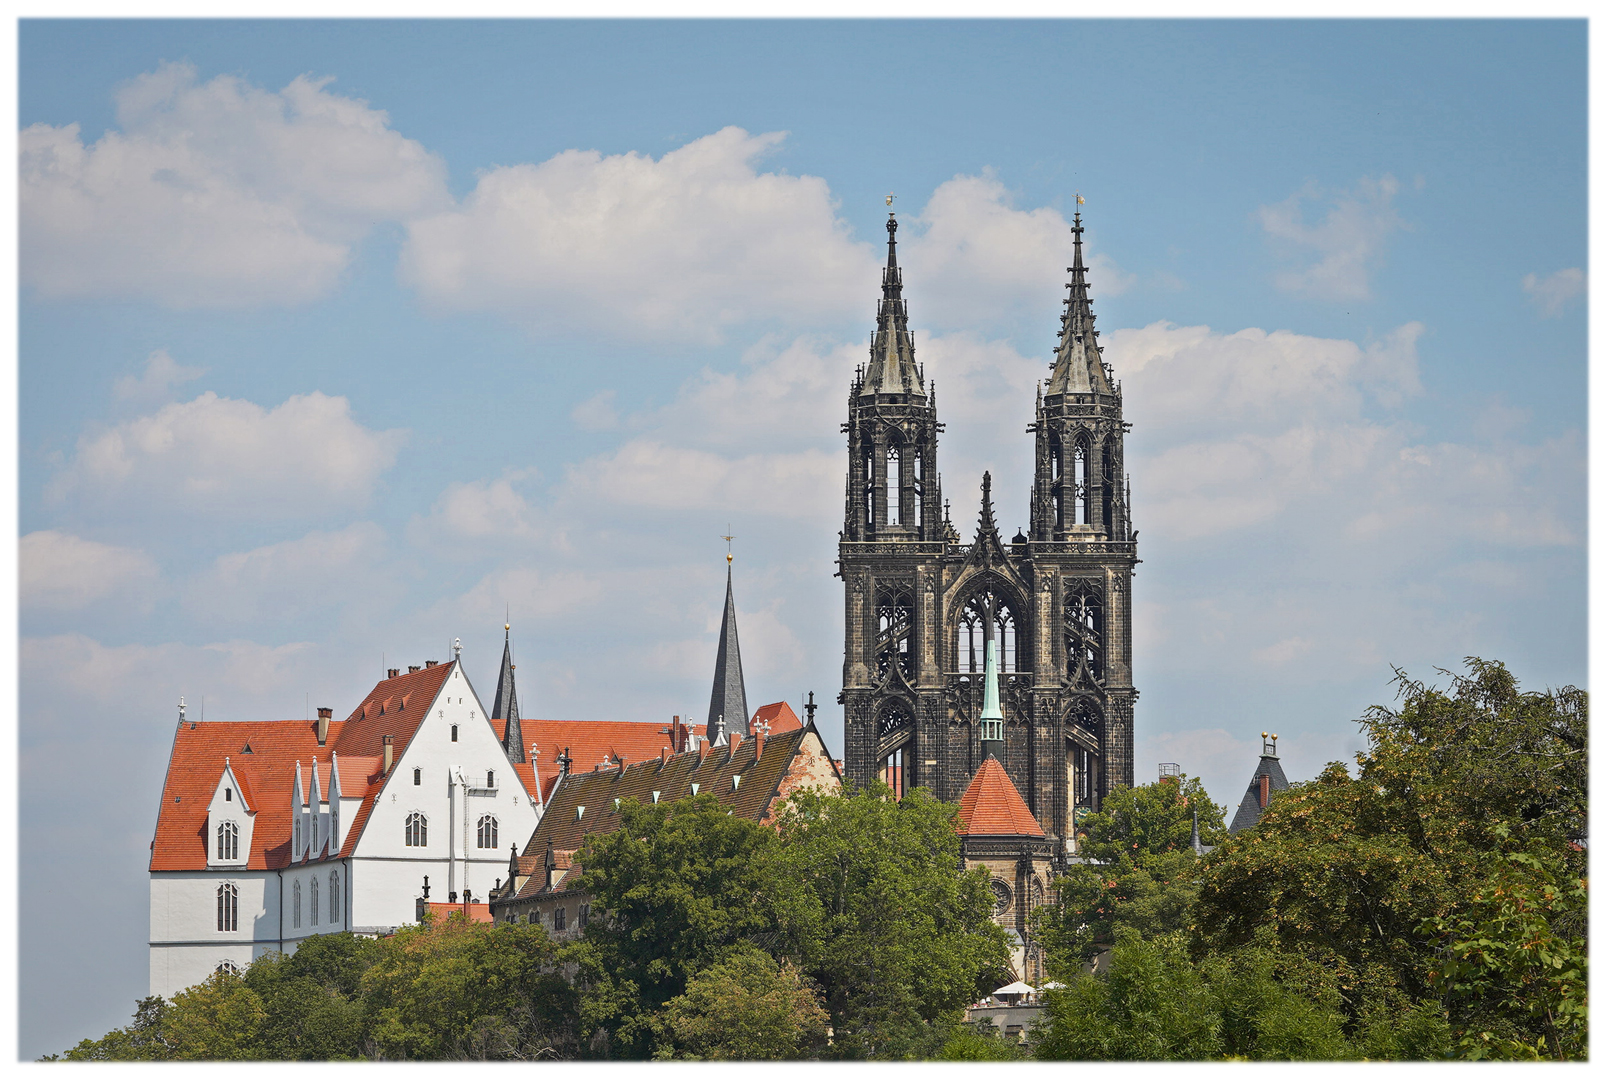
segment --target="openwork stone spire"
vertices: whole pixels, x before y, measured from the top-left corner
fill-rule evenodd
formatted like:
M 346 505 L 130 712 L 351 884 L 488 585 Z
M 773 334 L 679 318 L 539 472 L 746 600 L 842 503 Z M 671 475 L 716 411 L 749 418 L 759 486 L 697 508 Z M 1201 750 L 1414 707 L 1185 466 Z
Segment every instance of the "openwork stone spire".
M 511 656 L 511 624 L 505 624 L 505 646 L 492 714 L 492 719 L 507 719 L 503 742 L 504 750 L 510 762 L 521 763 L 526 761 L 515 685 L 514 666 Z
M 728 580 L 706 732 L 709 742 L 715 743 L 731 732 L 739 732 L 745 737 L 751 734 L 748 727 L 749 720 L 738 638 L 729 555 L 728 558 Z
M 915 364 L 913 341 L 908 328 L 907 304 L 902 297 L 902 275 L 896 259 L 896 218 L 890 212 L 888 222 L 888 261 L 883 273 L 883 295 L 878 307 L 877 326 L 871 348 L 871 359 L 859 391 L 861 397 L 881 394 L 926 395 L 921 373 Z
M 1112 388 L 1101 361 L 1082 253 L 1082 228 L 1079 213 L 1074 216 L 1074 262 L 1068 271 L 1072 276 L 1062 318 L 1062 327 L 1054 366 L 1047 390 L 1050 398 L 1066 394 L 1112 394 Z

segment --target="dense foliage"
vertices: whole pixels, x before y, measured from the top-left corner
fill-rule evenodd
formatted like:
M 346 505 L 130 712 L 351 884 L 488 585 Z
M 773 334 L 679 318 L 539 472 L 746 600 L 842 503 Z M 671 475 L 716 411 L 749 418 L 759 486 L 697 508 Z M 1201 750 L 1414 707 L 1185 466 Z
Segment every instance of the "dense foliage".
M 1256 827 L 1228 841 L 1192 868 L 1148 855 L 1171 889 L 1143 885 L 1137 874 L 1149 837 L 1165 833 L 1154 802 L 1128 800 L 1126 836 L 1102 852 L 1109 862 L 1064 881 L 1060 903 L 1046 918 L 1044 936 L 1062 977 L 1114 942 L 1108 974 L 1078 979 L 1052 997 L 1037 1051 L 1044 1057 L 1582 1058 L 1586 1055 L 1586 914 L 1587 705 L 1581 690 L 1523 693 L 1504 666 L 1471 658 L 1446 692 L 1399 675 L 1400 708 L 1374 707 L 1361 721 L 1369 742 L 1354 776 L 1340 763 L 1274 797 Z M 1218 1003 L 1242 984 L 1278 988 L 1256 996 L 1248 1013 L 1257 1027 L 1302 1032 L 1305 1042 L 1238 1038 Z M 1198 890 L 1178 919 L 1178 892 Z

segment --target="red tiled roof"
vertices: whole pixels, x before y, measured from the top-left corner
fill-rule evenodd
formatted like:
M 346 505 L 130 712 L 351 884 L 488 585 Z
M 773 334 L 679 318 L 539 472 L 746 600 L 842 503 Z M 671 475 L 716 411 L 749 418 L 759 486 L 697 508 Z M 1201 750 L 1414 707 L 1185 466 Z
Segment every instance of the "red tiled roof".
M 345 842 L 339 855 L 351 855 L 386 777 L 381 773 L 384 735 L 393 737 L 393 760 L 399 760 L 455 662 L 446 662 L 380 681 L 345 721 L 331 721 L 325 747 L 317 745 L 315 721 L 185 722 L 175 735 L 152 847 L 151 871 L 204 869 L 207 864 L 206 813 L 227 756 L 241 786 L 247 807 L 256 813 L 246 867 L 269 870 L 289 865 L 292 818 L 290 812 L 296 761 L 307 771 L 316 760 L 326 799 L 331 791 L 331 759 L 338 759 L 341 797 L 364 800 L 345 827 Z M 534 792 L 533 774 L 515 767 L 528 792 Z M 253 753 L 240 752 L 248 742 Z
M 754 714 L 750 727 L 761 722 L 766 722 L 770 725 L 769 730 L 772 735 L 799 728 L 804 726 L 785 700 L 760 707 Z
M 1001 764 L 990 755 L 984 761 L 962 796 L 958 817 L 958 831 L 963 835 L 1045 836 L 1043 830 Z
M 469 922 L 489 923 L 493 922 L 488 903 L 471 903 L 467 905 L 462 904 L 426 902 L 424 906 L 426 913 L 438 921 L 443 921 L 454 913 L 465 915 Z

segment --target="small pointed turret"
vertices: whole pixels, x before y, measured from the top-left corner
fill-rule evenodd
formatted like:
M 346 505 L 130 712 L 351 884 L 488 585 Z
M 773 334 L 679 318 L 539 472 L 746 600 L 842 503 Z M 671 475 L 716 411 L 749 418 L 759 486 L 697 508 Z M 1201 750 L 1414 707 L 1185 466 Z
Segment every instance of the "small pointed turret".
M 505 623 L 505 646 L 492 714 L 493 719 L 507 720 L 503 740 L 503 747 L 510 762 L 521 763 L 526 761 L 515 685 L 514 666 L 511 656 L 511 623 Z
M 1072 276 L 1062 318 L 1062 330 L 1047 394 L 1051 398 L 1066 394 L 1112 394 L 1112 389 L 1101 360 L 1082 256 L 1082 227 L 1079 214 L 1074 215 L 1074 262 L 1067 270 Z
M 1003 755 L 1003 718 L 1000 703 L 997 662 L 997 642 L 990 637 L 986 643 L 984 698 L 983 710 L 980 717 L 981 750 L 983 758 L 993 757 L 999 760 Z
M 706 731 L 706 738 L 712 743 L 734 731 L 746 737 L 751 733 L 748 728 L 749 716 L 746 701 L 738 638 L 730 564 L 732 559 L 728 553 L 728 581 Z
M 878 307 L 878 320 L 870 351 L 871 359 L 859 391 L 860 396 L 887 394 L 925 395 L 924 383 L 914 360 L 913 340 L 908 328 L 907 306 L 902 297 L 902 276 L 896 260 L 896 217 L 890 212 L 888 222 L 888 261 L 883 273 L 883 295 Z
M 978 537 L 997 534 L 997 528 L 994 516 L 991 495 L 991 471 L 985 471 L 982 485 L 981 508 L 979 518 Z

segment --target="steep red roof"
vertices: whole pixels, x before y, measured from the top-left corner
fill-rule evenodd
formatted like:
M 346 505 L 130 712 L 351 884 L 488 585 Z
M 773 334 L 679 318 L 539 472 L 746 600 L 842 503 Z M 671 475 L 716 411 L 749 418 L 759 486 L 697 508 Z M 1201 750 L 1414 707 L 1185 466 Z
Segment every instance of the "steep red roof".
M 1003 767 L 995 758 L 989 756 L 984 761 L 964 793 L 960 802 L 958 831 L 963 835 L 1045 836 L 1044 832 Z
M 339 855 L 351 854 L 385 779 L 382 769 L 384 736 L 392 736 L 394 759 L 399 759 L 425 716 L 425 711 L 451 673 L 455 662 L 446 662 L 379 681 L 345 721 L 331 721 L 325 747 L 317 744 L 316 721 L 184 722 L 177 731 L 166 776 L 150 862 L 151 871 L 205 869 L 207 862 L 206 811 L 227 757 L 240 783 L 246 806 L 255 813 L 247 868 L 274 869 L 290 865 L 291 808 L 296 761 L 307 771 L 317 761 L 325 796 L 329 795 L 331 760 L 338 758 L 341 797 L 364 800 L 349 822 L 344 823 L 345 843 Z M 529 792 L 534 792 L 534 778 L 528 767 L 515 769 Z
M 777 734 L 803 727 L 802 723 L 787 703 L 783 701 L 761 706 L 754 714 L 750 728 L 762 722 L 768 723 L 770 734 Z

